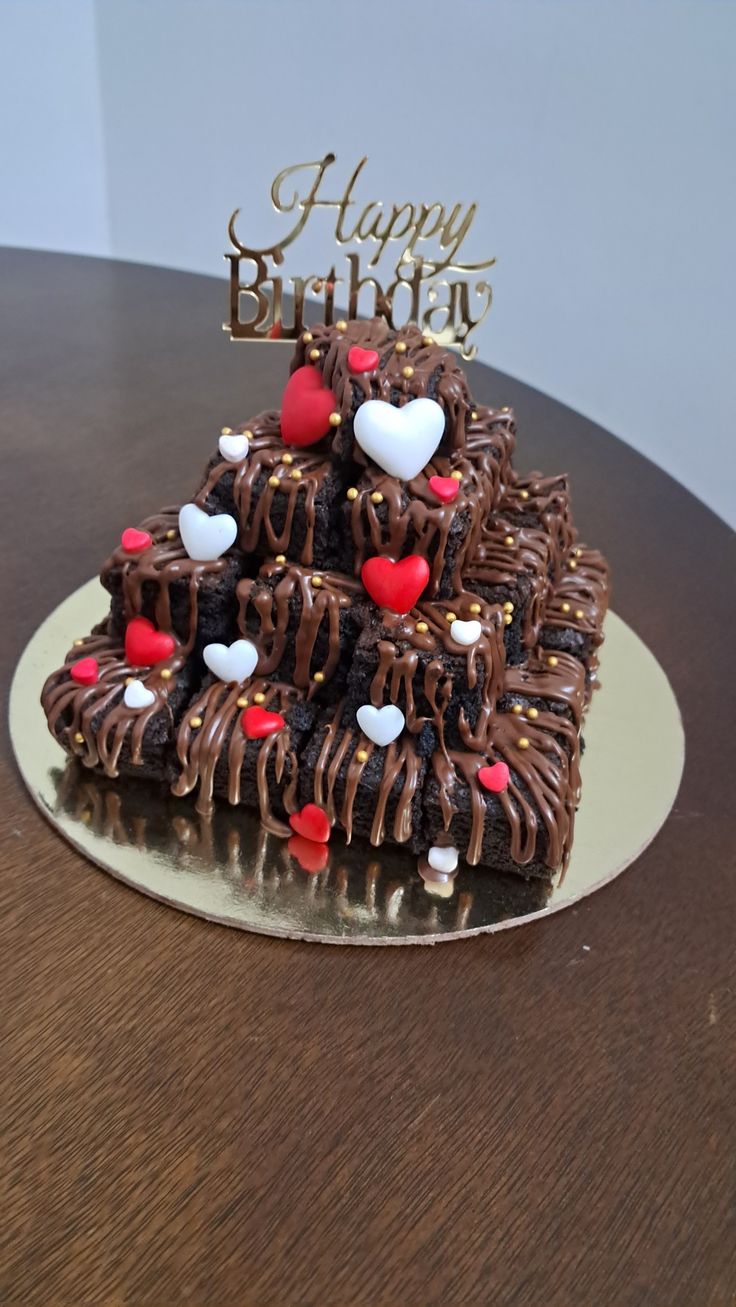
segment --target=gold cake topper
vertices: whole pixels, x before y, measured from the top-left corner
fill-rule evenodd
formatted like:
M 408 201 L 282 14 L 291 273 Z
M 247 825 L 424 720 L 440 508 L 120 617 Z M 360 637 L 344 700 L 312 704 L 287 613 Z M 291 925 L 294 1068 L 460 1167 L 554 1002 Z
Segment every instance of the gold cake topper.
M 345 288 L 339 298 L 347 304 L 347 313 L 338 311 L 338 317 L 369 316 L 382 316 L 393 329 L 413 321 L 442 345 L 458 346 L 465 360 L 474 357 L 477 346 L 468 344 L 471 332 L 484 320 L 492 302 L 492 290 L 486 279 L 476 277 L 494 265 L 495 257 L 478 263 L 460 262 L 460 251 L 477 213 L 477 204 L 407 203 L 387 205 L 375 200 L 360 206 L 352 195 L 368 159 L 361 158 L 339 199 L 325 198 L 324 180 L 337 158 L 330 152 L 321 159 L 293 165 L 280 171 L 271 184 L 271 199 L 277 214 L 294 214 L 293 226 L 281 240 L 261 250 L 247 246 L 235 231 L 241 209 L 232 214 L 227 229 L 234 251 L 224 254 L 230 265 L 230 322 L 223 324 L 234 340 L 292 340 L 298 338 L 305 326 L 305 303 L 309 293 L 321 297 L 320 319 L 329 325 L 333 320 L 336 287 Z M 358 250 L 345 250 L 346 268 L 340 270 L 334 265 L 317 275 L 283 277 L 276 271 L 284 264 L 284 250 L 300 236 L 314 212 L 329 209 L 335 213 L 334 237 L 339 247 L 373 243 L 364 276 Z M 384 287 L 375 273 L 384 258 L 391 261 L 391 282 Z M 292 322 L 284 320 L 286 295 L 293 299 Z M 365 292 L 370 296 L 370 313 L 365 313 Z

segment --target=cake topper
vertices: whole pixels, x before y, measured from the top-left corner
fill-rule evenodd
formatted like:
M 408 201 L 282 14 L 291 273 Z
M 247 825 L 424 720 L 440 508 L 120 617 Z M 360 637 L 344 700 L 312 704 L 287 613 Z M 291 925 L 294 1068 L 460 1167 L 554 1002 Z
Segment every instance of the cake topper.
M 484 320 L 492 301 L 492 286 L 480 275 L 495 264 L 495 258 L 474 262 L 461 260 L 461 249 L 476 216 L 477 205 L 405 202 L 386 205 L 381 201 L 358 202 L 353 196 L 368 159 L 361 158 L 338 199 L 326 178 L 337 158 L 330 152 L 322 158 L 281 169 L 272 182 L 270 196 L 276 213 L 294 215 L 291 227 L 280 240 L 260 249 L 246 244 L 236 230 L 241 210 L 234 210 L 227 228 L 233 249 L 223 256 L 230 262 L 230 322 L 223 324 L 234 340 L 293 341 L 305 327 L 305 303 L 308 295 L 321 297 L 320 318 L 329 326 L 334 320 L 336 287 L 348 318 L 380 316 L 394 329 L 413 321 L 442 345 L 458 346 L 464 359 L 473 358 L 477 347 L 469 343 L 470 334 Z M 344 253 L 345 265 L 339 270 L 335 263 L 320 274 L 284 277 L 276 271 L 284 264 L 284 250 L 299 238 L 313 214 L 324 210 L 334 214 L 334 239 Z M 284 295 L 293 299 L 292 322 L 285 321 Z M 362 267 L 358 245 L 366 246 L 371 254 Z M 360 311 L 361 292 L 373 300 Z M 388 283 L 384 272 L 377 273 L 383 262 L 390 270 Z

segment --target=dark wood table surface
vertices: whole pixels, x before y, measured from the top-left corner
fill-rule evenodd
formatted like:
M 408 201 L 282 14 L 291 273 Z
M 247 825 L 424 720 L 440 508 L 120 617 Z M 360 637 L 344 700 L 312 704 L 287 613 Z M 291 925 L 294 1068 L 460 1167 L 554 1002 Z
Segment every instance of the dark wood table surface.
M 48 827 L 24 791 L 5 739 L 0 783 L 3 1072 L 0 1082 L 0 1303 L 392 1305 L 697 1306 L 733 1303 L 736 1292 L 736 1025 L 734 803 L 734 535 L 699 502 L 658 469 L 590 421 L 511 378 L 474 364 L 470 371 L 478 399 L 517 406 L 522 466 L 572 471 L 576 519 L 612 561 L 616 609 L 651 646 L 672 680 L 685 720 L 688 762 L 671 820 L 632 870 L 578 907 L 519 930 L 431 948 L 352 949 L 284 942 L 210 925 L 144 898 L 89 865 Z M 53 607 L 96 570 L 124 525 L 191 493 L 218 429 L 277 401 L 288 368 L 288 347 L 232 345 L 219 328 L 227 307 L 225 282 L 158 269 L 42 253 L 0 251 L 0 415 L 3 461 L 3 619 L 0 629 L 5 684 L 30 634 Z M 693 409 L 693 455 L 709 404 L 695 375 L 670 379 Z

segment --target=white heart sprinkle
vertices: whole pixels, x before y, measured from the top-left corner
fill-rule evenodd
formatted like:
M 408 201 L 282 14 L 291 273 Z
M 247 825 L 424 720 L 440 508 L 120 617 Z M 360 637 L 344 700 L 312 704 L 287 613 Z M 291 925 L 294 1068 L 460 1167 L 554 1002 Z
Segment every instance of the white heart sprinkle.
M 133 709 L 143 709 L 148 707 L 155 701 L 155 696 L 154 692 L 145 686 L 142 681 L 138 679 L 134 679 L 125 687 L 124 696 L 124 702 L 127 707 Z
M 383 400 L 368 400 L 358 408 L 354 421 L 354 432 L 356 440 L 365 453 L 390 475 L 405 480 L 415 477 L 427 464 L 440 443 L 445 429 L 445 413 L 438 401 L 421 396 L 398 408 Z
M 398 737 L 405 725 L 405 718 L 403 713 L 396 705 L 390 704 L 384 706 L 379 709 L 371 705 L 364 705 L 359 708 L 356 715 L 360 729 L 372 742 L 381 747 L 385 747 Z
M 218 445 L 220 453 L 225 460 L 232 463 L 241 462 L 247 455 L 249 448 L 248 438 L 243 434 L 222 434 L 219 439 Z
M 228 646 L 221 643 L 208 644 L 203 651 L 205 665 L 224 683 L 240 683 L 252 675 L 258 660 L 258 651 L 253 643 L 244 639 L 240 639 Z
M 464 621 L 456 618 L 451 624 L 450 629 L 450 634 L 452 638 L 456 643 L 467 646 L 474 644 L 480 637 L 482 633 L 481 623 L 477 620 Z
M 179 530 L 186 552 L 193 561 L 213 561 L 220 557 L 235 541 L 238 529 L 235 519 L 230 514 L 219 514 L 210 516 L 192 502 L 183 506 L 179 513 Z
M 446 873 L 451 873 L 455 871 L 457 867 L 459 854 L 457 849 L 453 846 L 432 846 L 429 850 L 427 856 L 427 860 L 430 866 L 436 871 Z

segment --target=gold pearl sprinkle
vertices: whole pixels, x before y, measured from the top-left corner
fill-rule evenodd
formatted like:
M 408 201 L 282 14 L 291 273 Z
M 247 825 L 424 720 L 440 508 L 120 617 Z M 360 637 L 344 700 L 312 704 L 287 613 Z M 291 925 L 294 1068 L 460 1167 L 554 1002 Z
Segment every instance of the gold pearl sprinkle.
M 347 328 L 347 321 L 341 319 L 336 322 L 335 326 L 338 331 L 342 331 L 344 332 Z
M 279 477 L 273 475 L 268 478 L 268 485 L 273 488 L 277 488 L 279 485 Z
M 381 504 L 384 499 L 383 495 L 378 491 L 372 493 L 370 497 L 373 504 Z
M 124 684 L 126 687 L 133 683 L 133 682 L 135 678 L 131 676 L 125 677 Z
M 366 750 L 361 749 L 357 751 L 355 756 L 358 762 L 364 763 L 368 761 L 368 754 Z
M 478 603 L 472 603 L 469 607 L 469 611 L 474 614 L 479 614 L 481 611 L 481 605 Z
M 548 657 L 547 662 L 550 667 L 556 667 L 558 664 L 558 659 L 556 655 L 552 655 Z
M 313 340 L 313 336 L 311 332 L 305 331 L 302 336 L 302 340 L 304 344 L 311 344 Z
M 170 528 L 165 534 L 165 539 L 172 540 L 176 538 L 176 530 Z
M 571 610 L 571 606 L 569 602 L 562 602 L 561 608 L 563 613 L 569 613 Z
M 504 613 L 504 624 L 507 626 L 511 625 L 513 618 L 511 613 Z
M 500 411 L 503 413 L 507 413 L 511 411 L 509 406 L 503 406 Z
M 577 547 L 574 551 L 575 556 L 578 558 L 582 557 L 583 550 L 579 547 Z
M 283 453 L 281 462 L 289 467 L 293 463 L 294 459 L 292 454 L 288 453 Z
M 428 624 L 422 621 L 416 622 L 416 631 L 421 634 L 427 633 L 428 629 Z
M 298 481 L 302 479 L 302 474 L 301 470 L 297 468 L 293 468 L 290 474 L 290 478 L 295 481 Z
M 237 699 L 236 704 L 237 708 L 243 709 L 247 707 L 249 702 L 248 698 L 246 696 L 242 696 Z
M 576 570 L 577 566 L 575 559 L 570 559 L 567 564 L 568 570 Z
M 523 708 L 521 704 L 515 703 L 512 707 L 512 711 L 515 715 L 519 715 L 523 712 Z
M 408 365 L 402 369 L 402 376 L 407 379 L 410 379 L 414 374 L 414 370 L 412 366 Z
M 478 419 L 478 413 L 475 409 L 470 412 L 470 417 L 471 421 L 477 421 Z
M 340 425 L 342 420 L 340 412 L 332 412 L 329 417 L 329 425 L 336 428 Z
M 258 692 L 253 695 L 254 703 L 261 704 L 265 702 L 266 696 L 264 692 Z
M 505 601 L 502 606 L 503 612 L 507 614 L 513 613 L 514 609 L 514 604 L 510 601 Z
M 460 470 L 455 470 L 450 473 L 451 478 L 460 481 L 462 480 L 463 474 Z
M 422 343 L 426 346 L 430 346 L 434 344 L 433 338 L 429 335 L 426 334 L 422 336 Z
M 84 735 L 80 732 L 76 732 L 74 735 L 74 741 L 79 744 L 84 743 Z
M 320 356 L 320 352 L 318 348 L 315 348 L 309 351 L 309 359 L 314 362 L 318 360 Z
M 318 575 L 314 575 L 311 579 L 311 583 L 314 588 L 319 588 L 323 585 L 323 581 L 322 577 Z
M 83 639 L 75 639 L 73 643 L 75 648 L 76 647 L 82 647 L 84 643 Z
M 321 671 L 317 671 L 314 675 L 314 681 L 319 684 L 323 683 L 325 679 L 325 674 Z
M 581 609 L 576 609 L 574 615 L 577 620 L 583 619 L 584 615 L 584 611 Z
M 530 496 L 529 495 L 529 491 L 523 488 L 520 492 L 520 498 L 523 500 L 528 500 Z
M 161 679 L 167 680 L 172 677 L 172 673 L 171 669 L 163 668 L 160 673 Z
M 528 748 L 530 743 L 529 738 L 522 736 L 517 740 L 517 744 L 518 748 L 524 750 Z
M 221 435 L 228 436 L 232 434 L 232 429 L 228 426 L 223 426 L 221 429 Z
M 249 429 L 247 429 L 242 433 L 248 441 L 253 440 L 253 432 Z
M 514 538 L 511 534 L 504 536 L 504 544 L 509 547 L 514 545 Z
M 347 491 L 347 500 L 354 501 L 358 496 L 358 489 L 354 487 L 350 487 Z
M 201 727 L 203 720 L 200 716 L 193 716 L 190 720 L 190 726 L 195 729 Z
M 402 341 L 398 341 L 395 346 L 395 352 L 398 354 L 402 354 L 406 353 L 407 349 L 406 342 Z
M 534 720 L 538 718 L 539 712 L 537 708 L 532 706 L 527 709 L 527 715 L 529 719 Z
M 451 623 L 457 620 L 457 616 L 453 611 L 449 611 L 445 614 L 447 623 Z
M 279 564 L 286 564 L 286 556 L 283 554 L 279 554 L 275 556 L 275 561 Z

